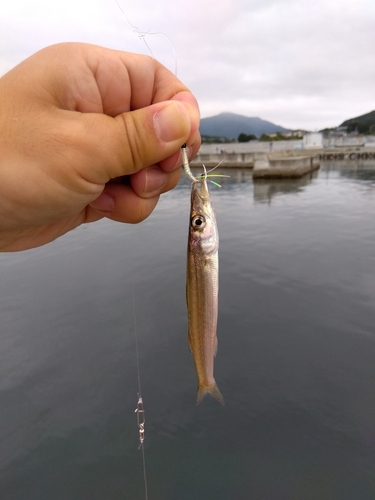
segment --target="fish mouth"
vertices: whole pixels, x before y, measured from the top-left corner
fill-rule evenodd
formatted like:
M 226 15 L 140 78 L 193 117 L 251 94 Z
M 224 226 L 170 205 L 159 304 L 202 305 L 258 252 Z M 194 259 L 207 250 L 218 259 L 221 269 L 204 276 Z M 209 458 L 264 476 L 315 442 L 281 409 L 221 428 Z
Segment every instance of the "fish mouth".
M 193 183 L 192 188 L 192 195 L 193 193 L 201 199 L 205 201 L 210 199 L 209 191 L 208 190 L 207 183 L 206 179 L 202 178 Z

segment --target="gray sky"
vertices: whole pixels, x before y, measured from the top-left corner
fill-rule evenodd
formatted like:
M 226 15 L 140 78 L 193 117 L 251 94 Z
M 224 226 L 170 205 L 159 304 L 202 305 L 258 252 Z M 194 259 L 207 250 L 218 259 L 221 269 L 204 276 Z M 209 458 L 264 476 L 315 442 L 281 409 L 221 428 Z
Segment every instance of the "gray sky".
M 0 75 L 28 56 L 45 46 L 62 41 L 81 41 L 134 52 L 148 53 L 146 46 L 133 30 L 128 21 L 142 32 L 160 32 L 168 36 L 172 43 L 176 54 L 178 76 L 194 93 L 199 101 L 202 117 L 212 116 L 226 110 L 248 116 L 257 116 L 289 128 L 304 128 L 312 130 L 339 125 L 343 120 L 375 109 L 375 0 L 174 0 L 118 0 L 126 15 L 126 20 L 113 0 L 12 0 L 2 3 L 0 10 Z M 174 72 L 175 55 L 167 39 L 163 36 L 147 35 L 146 40 L 154 56 Z

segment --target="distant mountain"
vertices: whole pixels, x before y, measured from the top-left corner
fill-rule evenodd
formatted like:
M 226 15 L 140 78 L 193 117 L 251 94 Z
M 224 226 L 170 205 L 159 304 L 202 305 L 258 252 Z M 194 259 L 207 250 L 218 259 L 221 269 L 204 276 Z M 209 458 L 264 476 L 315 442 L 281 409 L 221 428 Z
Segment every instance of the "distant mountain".
M 347 127 L 348 132 L 356 130 L 360 133 L 365 134 L 371 132 L 375 132 L 375 110 L 366 114 L 353 118 L 347 120 L 343 122 L 340 126 Z
M 224 112 L 218 115 L 201 119 L 200 126 L 200 131 L 201 135 L 232 138 L 236 140 L 241 132 L 248 135 L 253 134 L 259 137 L 263 134 L 275 133 L 278 132 L 288 132 L 290 130 L 257 117 L 248 117 L 228 112 Z

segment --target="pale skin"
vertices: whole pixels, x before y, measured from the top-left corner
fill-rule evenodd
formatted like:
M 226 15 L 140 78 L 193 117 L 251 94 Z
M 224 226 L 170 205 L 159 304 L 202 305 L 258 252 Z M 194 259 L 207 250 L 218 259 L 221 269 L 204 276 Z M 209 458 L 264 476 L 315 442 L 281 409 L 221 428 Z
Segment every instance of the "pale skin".
M 118 51 L 81 43 L 64 43 L 45 48 L 24 61 L 0 79 L 0 251 L 20 251 L 44 245 L 82 224 L 96 221 L 104 217 L 120 222 L 137 223 L 148 217 L 156 205 L 161 194 L 175 187 L 179 179 L 182 162 L 180 148 L 185 142 L 190 159 L 196 154 L 200 145 L 198 105 L 193 95 L 173 74 L 151 57 Z

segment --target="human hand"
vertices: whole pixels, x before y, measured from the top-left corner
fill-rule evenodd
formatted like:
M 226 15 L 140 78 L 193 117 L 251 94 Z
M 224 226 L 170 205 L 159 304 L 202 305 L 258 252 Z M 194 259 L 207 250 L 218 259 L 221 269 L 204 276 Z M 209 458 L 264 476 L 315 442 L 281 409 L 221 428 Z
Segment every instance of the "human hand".
M 160 195 L 174 187 L 178 182 L 181 164 L 180 147 L 186 141 L 191 157 L 196 154 L 200 145 L 198 105 L 194 97 L 178 79 L 157 61 L 149 57 L 78 43 L 65 43 L 48 47 L 28 58 L 0 79 L 0 251 L 15 251 L 36 247 L 49 242 L 81 224 L 98 220 L 104 217 L 123 222 L 140 222 L 152 212 Z

